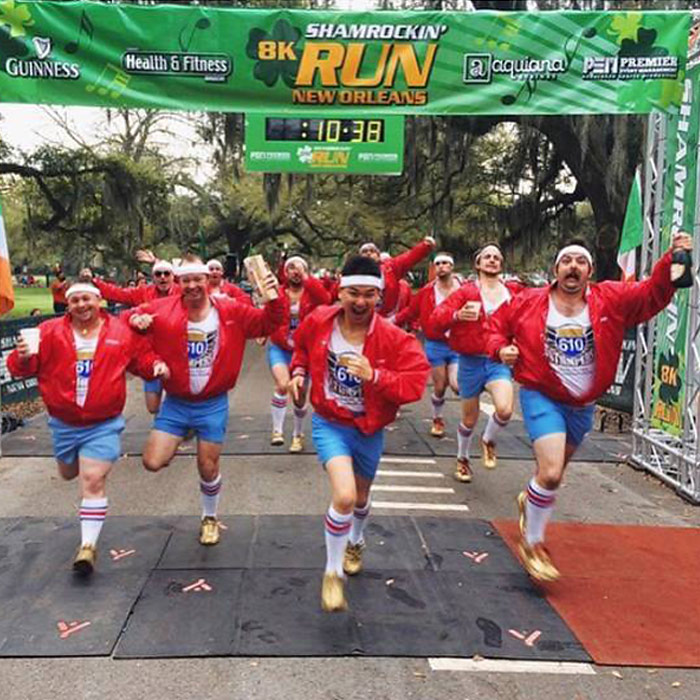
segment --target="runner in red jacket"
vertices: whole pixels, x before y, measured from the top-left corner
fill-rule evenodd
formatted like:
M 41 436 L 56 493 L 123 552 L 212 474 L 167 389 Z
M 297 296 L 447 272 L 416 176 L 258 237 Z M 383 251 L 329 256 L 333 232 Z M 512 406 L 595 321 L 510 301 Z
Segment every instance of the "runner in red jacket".
M 329 304 L 332 299 L 321 282 L 310 275 L 306 261 L 301 256 L 293 256 L 286 260 L 283 267 L 285 282 L 282 287 L 284 301 L 286 305 L 288 322 L 281 326 L 270 336 L 266 351 L 267 359 L 275 384 L 271 405 L 272 428 L 271 445 L 284 445 L 284 434 L 283 429 L 287 406 L 288 387 L 290 379 L 289 366 L 294 345 L 293 335 L 299 325 L 317 306 Z M 303 422 L 307 412 L 305 401 L 295 402 L 292 439 L 289 452 L 300 453 L 304 448 Z
M 474 430 L 479 418 L 481 393 L 486 389 L 492 397 L 494 408 L 482 435 L 481 440 L 484 467 L 491 469 L 497 467 L 496 440 L 499 431 L 509 423 L 513 408 L 513 389 L 511 373 L 508 367 L 487 358 L 486 343 L 487 338 L 486 327 L 488 318 L 523 288 L 519 283 L 502 283 L 500 276 L 503 270 L 503 255 L 497 244 L 487 244 L 479 250 L 475 258 L 475 265 L 478 276 L 476 282 L 467 282 L 434 311 L 430 319 L 435 331 L 449 332 L 449 347 L 459 353 L 458 383 L 462 406 L 462 419 L 458 429 L 458 451 L 454 477 L 461 482 L 470 482 L 472 478 L 469 451 Z
M 521 535 L 519 550 L 524 566 L 533 578 L 552 581 L 560 577 L 544 545 L 544 534 L 566 466 L 593 424 L 594 402 L 613 382 L 626 328 L 647 321 L 669 304 L 675 291 L 671 281 L 671 249 L 658 261 L 650 278 L 638 283 L 615 282 L 589 283 L 593 265 L 591 253 L 579 242 L 560 249 L 554 264 L 555 282 L 548 287 L 526 290 L 492 317 L 487 349 L 491 357 L 514 367 L 515 378 L 522 385 L 519 394 L 524 421 L 531 440 L 536 461 L 536 473 L 518 499 Z M 673 236 L 672 249 L 692 250 L 692 239 L 688 234 L 678 233 Z
M 379 248 L 372 242 L 364 243 L 359 250 L 360 255 L 374 260 L 381 265 L 383 284 L 382 295 L 378 312 L 383 316 L 393 320 L 400 293 L 399 280 L 403 279 L 410 270 L 424 259 L 435 246 L 435 239 L 427 235 L 422 241 L 412 248 L 396 257 L 389 257 L 382 260 Z
M 80 272 L 80 277 L 93 284 L 99 289 L 103 297 L 107 300 L 128 306 L 136 306 L 157 299 L 180 294 L 179 288 L 175 281 L 172 264 L 164 260 L 155 260 L 152 269 L 152 278 L 155 283 L 132 287 L 122 287 L 102 280 L 93 276 L 92 272 L 89 268 L 85 268 Z M 157 379 L 144 382 L 144 397 L 147 410 L 152 414 L 157 414 L 162 398 L 162 383 Z
M 432 420 L 431 435 L 440 438 L 444 436 L 445 424 L 442 416 L 445 400 L 445 394 L 449 384 L 454 393 L 458 393 L 457 371 L 459 354 L 448 345 L 448 332 L 437 330 L 431 322 L 431 316 L 435 308 L 459 289 L 461 282 L 453 272 L 454 260 L 451 254 L 444 252 L 437 254 L 433 261 L 436 277 L 422 288 L 412 299 L 410 306 L 397 314 L 395 321 L 399 326 L 419 320 L 425 340 L 424 348 L 432 369 L 433 393 L 431 397 L 432 407 Z
M 382 283 L 380 267 L 375 261 L 358 256 L 350 259 L 343 268 L 339 305 L 319 307 L 303 321 L 296 333 L 290 388 L 296 398 L 303 394 L 306 377 L 311 378 L 311 402 L 315 411 L 312 421 L 314 443 L 320 460 L 330 477 L 333 498 L 325 519 L 327 560 L 322 589 L 322 606 L 325 611 L 345 610 L 344 573 L 356 575 L 362 568 L 363 530 L 370 510 L 369 493 L 381 455 L 383 444 L 383 428 L 394 420 L 400 405 L 419 400 L 426 386 L 429 366 L 417 340 L 375 313 Z
M 65 316 L 44 322 L 36 330 L 39 335 L 38 352 L 34 353 L 26 341 L 20 339 L 15 350 L 8 357 L 7 365 L 12 375 L 20 377 L 37 376 L 39 389 L 48 412 L 54 452 L 60 476 L 68 480 L 79 477 L 82 501 L 80 506 L 81 544 L 73 565 L 78 573 L 86 575 L 92 572 L 96 559 L 96 545 L 107 512 L 106 477 L 121 454 L 120 435 L 125 425 L 122 413 L 126 397 L 125 371 L 134 372 L 148 379 L 158 376 L 167 376 L 167 366 L 155 355 L 146 341 L 130 329 L 126 323 L 100 309 L 100 291 L 90 284 L 74 284 L 67 291 L 68 310 Z
M 229 299 L 209 295 L 209 269 L 195 256 L 187 256 L 184 263 L 176 269 L 182 295 L 152 302 L 137 308 L 129 320 L 133 327 L 147 332 L 152 344 L 168 364 L 171 374 L 163 383 L 167 394 L 158 413 L 143 452 L 143 464 L 149 471 L 158 471 L 168 465 L 188 431 L 193 430 L 197 436 L 197 464 L 200 476 L 200 488 L 203 512 L 200 533 L 201 545 L 216 545 L 220 536 L 217 510 L 221 487 L 219 460 L 228 420 L 228 392 L 235 384 L 240 370 L 246 339 L 270 334 L 284 321 L 285 311 L 282 299 L 278 298 L 260 309 Z M 270 290 L 277 288 L 277 279 L 270 273 L 265 286 Z
M 245 304 L 252 305 L 252 301 L 249 295 L 242 289 L 236 285 L 223 279 L 224 271 L 223 264 L 218 260 L 212 259 L 207 262 L 207 266 L 209 270 L 210 295 L 216 295 L 227 296 Z

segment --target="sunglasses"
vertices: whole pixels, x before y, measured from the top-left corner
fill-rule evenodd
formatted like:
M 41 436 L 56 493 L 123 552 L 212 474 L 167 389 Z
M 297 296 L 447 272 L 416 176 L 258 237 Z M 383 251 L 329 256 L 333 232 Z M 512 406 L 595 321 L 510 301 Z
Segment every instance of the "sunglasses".
M 156 277 L 167 277 L 171 276 L 172 273 L 168 271 L 157 271 L 153 273 L 155 278 Z

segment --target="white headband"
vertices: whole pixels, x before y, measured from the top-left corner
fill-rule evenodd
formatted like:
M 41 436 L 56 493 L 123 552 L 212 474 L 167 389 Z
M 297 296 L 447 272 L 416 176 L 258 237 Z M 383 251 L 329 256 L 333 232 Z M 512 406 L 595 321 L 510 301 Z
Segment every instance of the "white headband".
M 207 268 L 211 269 L 214 268 L 223 270 L 223 266 L 221 262 L 219 260 L 214 259 L 210 260 L 206 263 L 207 267 Z
M 481 255 L 485 252 L 490 248 L 491 248 L 498 252 L 498 253 L 503 259 L 503 254 L 499 247 L 497 245 L 491 244 L 487 244 L 489 245 L 484 246 L 478 253 L 476 257 L 477 262 Z
M 351 286 L 371 286 L 379 289 L 383 289 L 384 285 L 383 279 L 374 275 L 349 275 L 347 276 L 342 276 L 340 282 L 340 288 Z
M 209 275 L 210 272 L 208 266 L 202 263 L 196 263 L 188 262 L 175 268 L 175 275 L 179 277 L 187 275 Z
M 286 260 L 284 265 L 285 271 L 289 265 L 294 264 L 298 264 L 302 265 L 306 269 L 308 269 L 308 265 L 306 261 L 300 256 L 292 256 Z
M 152 272 L 163 271 L 173 272 L 173 267 L 171 263 L 167 261 L 163 260 L 159 260 L 152 266 Z
M 443 254 L 438 254 L 434 259 L 432 263 L 437 264 L 441 262 L 448 262 L 454 265 L 454 260 L 452 256 L 451 255 Z
M 360 254 L 361 254 L 367 250 L 379 251 L 378 247 L 374 243 L 370 242 L 367 242 L 362 245 L 359 249 Z
M 74 294 L 83 293 L 90 293 L 95 295 L 101 298 L 101 293 L 99 289 L 92 284 L 84 283 L 75 283 L 67 290 L 66 294 L 66 298 Z
M 590 252 L 583 246 L 574 244 L 566 246 L 559 251 L 555 260 L 554 267 L 556 267 L 564 255 L 581 255 L 585 257 L 592 269 L 593 266 L 593 260 Z

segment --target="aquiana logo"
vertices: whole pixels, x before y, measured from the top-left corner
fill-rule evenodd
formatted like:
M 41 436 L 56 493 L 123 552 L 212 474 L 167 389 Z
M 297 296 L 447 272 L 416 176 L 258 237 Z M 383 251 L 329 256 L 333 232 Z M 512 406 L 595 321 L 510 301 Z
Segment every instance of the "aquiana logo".
M 568 67 L 567 62 L 564 57 L 547 58 L 537 58 L 528 56 L 517 58 L 496 58 L 491 53 L 464 54 L 463 77 L 463 83 L 490 83 L 495 75 L 506 75 L 515 81 L 544 80 L 554 80 L 558 75 L 566 72 Z

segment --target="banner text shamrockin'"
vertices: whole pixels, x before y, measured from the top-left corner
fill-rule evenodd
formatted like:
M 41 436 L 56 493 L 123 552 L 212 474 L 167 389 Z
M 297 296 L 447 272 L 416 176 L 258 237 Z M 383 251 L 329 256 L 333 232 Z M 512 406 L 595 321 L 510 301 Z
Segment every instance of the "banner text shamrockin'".
M 439 39 L 448 29 L 447 25 L 369 24 L 309 24 L 305 33 L 306 40 L 300 57 L 292 97 L 293 103 L 302 104 L 409 105 L 425 105 L 428 101 L 427 86 L 437 53 Z M 369 52 L 369 42 L 381 42 L 378 57 L 375 47 Z M 424 42 L 425 50 L 419 52 L 412 42 Z M 402 80 L 405 89 L 395 89 L 398 80 Z

